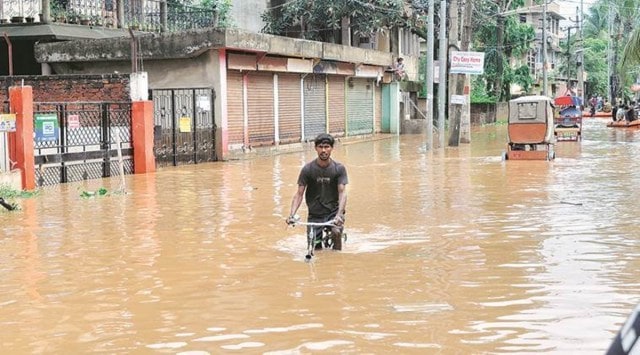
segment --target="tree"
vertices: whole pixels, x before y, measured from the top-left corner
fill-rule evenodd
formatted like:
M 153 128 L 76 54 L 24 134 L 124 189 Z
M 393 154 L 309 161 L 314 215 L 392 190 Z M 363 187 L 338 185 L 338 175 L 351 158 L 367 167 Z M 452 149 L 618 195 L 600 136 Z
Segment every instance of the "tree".
M 513 71 L 507 58 L 523 55 L 530 50 L 535 38 L 535 31 L 531 25 L 521 23 L 516 20 L 516 16 L 506 14 L 523 5 L 523 0 L 503 0 L 489 1 L 485 0 L 474 2 L 473 29 L 473 37 L 474 49 L 485 52 L 485 72 L 479 80 L 473 81 L 477 85 L 482 84 L 487 86 L 482 91 L 488 93 L 498 101 L 509 99 L 511 83 L 517 83 L 527 89 L 531 87 L 533 81 L 526 65 L 517 68 Z
M 629 82 L 635 79 L 633 74 L 637 68 L 631 67 L 638 63 L 634 57 L 639 59 L 635 48 L 640 47 L 638 29 L 634 27 L 640 12 L 640 0 L 600 0 L 590 7 L 589 14 L 585 20 L 585 38 L 597 38 L 608 43 L 608 46 L 604 48 L 596 42 L 590 42 L 596 47 L 588 47 L 588 41 L 585 41 L 585 68 L 588 72 L 590 87 L 611 88 L 612 99 L 623 96 L 623 88 L 628 86 Z M 604 57 L 610 62 L 605 65 L 596 65 L 590 69 L 586 68 L 590 60 L 594 64 Z M 607 71 L 611 71 L 611 78 L 606 75 Z M 594 55 L 593 59 L 587 56 Z
M 412 30 L 420 36 L 427 37 L 423 32 L 424 23 L 422 17 L 426 8 L 426 0 L 405 1 L 401 0 L 290 0 L 275 6 L 261 15 L 265 25 L 262 31 L 266 33 L 330 42 L 336 42 L 337 32 L 342 30 L 343 19 L 348 19 L 350 28 L 353 34 L 360 37 L 369 37 L 382 30 L 387 30 L 398 27 L 404 27 Z

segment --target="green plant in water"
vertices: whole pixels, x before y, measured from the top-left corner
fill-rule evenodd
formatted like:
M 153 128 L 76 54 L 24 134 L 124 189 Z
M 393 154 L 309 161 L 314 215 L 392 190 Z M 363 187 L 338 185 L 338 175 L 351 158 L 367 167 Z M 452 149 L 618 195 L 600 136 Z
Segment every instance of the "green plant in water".
M 38 190 L 30 191 L 18 190 L 9 185 L 5 184 L 0 184 L 0 196 L 4 201 L 6 203 L 12 207 L 11 210 L 17 210 L 21 207 L 14 201 L 9 201 L 18 198 L 30 198 L 35 196 L 39 194 Z
M 106 188 L 102 187 L 101 188 L 95 191 L 82 191 L 81 193 L 81 197 L 84 198 L 89 198 L 99 196 L 103 196 L 107 194 L 108 192 L 108 190 Z

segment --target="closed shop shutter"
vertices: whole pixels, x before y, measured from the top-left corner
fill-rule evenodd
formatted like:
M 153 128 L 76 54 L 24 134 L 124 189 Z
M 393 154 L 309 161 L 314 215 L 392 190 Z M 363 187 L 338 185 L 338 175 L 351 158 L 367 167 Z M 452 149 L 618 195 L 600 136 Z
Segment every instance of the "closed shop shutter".
M 382 90 L 381 86 L 375 86 L 375 91 L 374 124 L 374 133 L 378 133 L 381 132 L 382 107 Z
M 304 96 L 304 140 L 313 140 L 318 134 L 326 132 L 326 88 L 325 75 L 309 75 L 305 77 L 303 86 Z
M 235 146 L 242 147 L 244 138 L 243 121 L 243 93 L 242 74 L 238 71 L 227 71 L 227 108 L 228 142 L 230 150 Z
M 367 134 L 373 133 L 373 124 L 374 120 L 373 105 L 373 85 L 371 80 L 359 78 L 349 78 L 347 88 L 347 136 Z
M 248 114 L 249 142 L 251 146 L 272 145 L 275 141 L 274 109 L 273 98 L 274 94 L 273 81 L 273 73 L 267 73 L 253 72 L 248 74 Z
M 299 74 L 284 74 L 278 74 L 279 117 L 279 129 L 280 141 L 283 143 L 301 142 L 301 109 L 302 105 L 301 101 L 300 78 Z
M 328 113 L 329 119 L 329 133 L 337 137 L 341 137 L 345 136 L 345 76 L 329 76 L 328 82 L 329 88 L 328 87 L 329 97 Z

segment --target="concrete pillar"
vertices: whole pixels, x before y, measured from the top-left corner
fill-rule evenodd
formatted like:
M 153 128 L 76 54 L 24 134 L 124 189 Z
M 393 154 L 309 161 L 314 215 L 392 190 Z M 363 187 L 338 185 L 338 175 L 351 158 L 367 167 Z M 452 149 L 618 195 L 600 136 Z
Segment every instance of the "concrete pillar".
M 41 71 L 42 75 L 51 75 L 52 73 L 52 69 L 50 64 L 48 63 L 41 63 Z
M 124 28 L 125 20 L 124 4 L 124 0 L 116 0 L 117 8 L 117 16 L 116 27 L 119 28 Z
M 22 175 L 21 179 L 22 183 L 22 189 L 27 190 L 32 190 L 36 188 L 35 179 L 35 167 L 34 154 L 33 95 L 31 86 L 22 86 L 18 87 L 10 87 L 9 91 L 10 111 L 16 114 L 16 132 L 12 132 L 8 133 L 9 143 L 9 157 L 16 164 L 15 168 L 20 170 Z
M 155 158 L 153 150 L 154 144 L 153 101 L 136 101 L 132 103 L 132 137 L 134 153 L 134 174 L 141 174 L 155 172 L 156 168 L 155 163 Z
M 50 0 L 41 0 L 41 12 L 40 10 L 41 17 L 40 21 L 44 23 L 50 23 L 51 21 L 50 4 Z

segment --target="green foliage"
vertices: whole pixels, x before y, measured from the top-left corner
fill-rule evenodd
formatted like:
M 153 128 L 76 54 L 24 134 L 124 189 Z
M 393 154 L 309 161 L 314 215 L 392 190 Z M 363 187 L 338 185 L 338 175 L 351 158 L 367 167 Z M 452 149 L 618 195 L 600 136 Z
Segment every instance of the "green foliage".
M 640 14 L 640 0 L 599 0 L 590 7 L 588 15 L 585 20 L 585 69 L 588 74 L 589 86 L 596 89 L 592 92 L 602 94 L 608 92 L 609 80 L 607 74 L 609 70 L 609 64 L 613 64 L 612 68 L 613 74 L 621 80 L 618 86 L 616 96 L 623 96 L 623 89 L 627 90 L 631 83 L 635 81 L 640 61 L 640 31 L 637 27 L 637 19 Z M 590 48 L 589 39 L 602 39 L 609 47 L 601 51 L 597 48 Z M 608 54 L 615 58 L 612 63 L 605 62 L 604 66 L 600 65 L 601 60 L 609 57 Z M 586 69 L 590 62 L 594 66 L 590 69 Z M 595 57 L 589 57 L 592 53 Z M 607 90 L 601 91 L 601 87 Z
M 10 186 L 4 184 L 0 184 L 0 196 L 6 199 L 23 198 L 29 198 L 39 195 L 39 190 L 29 191 L 21 190 L 17 190 Z
M 0 184 L 0 198 L 4 199 L 6 203 L 10 205 L 12 210 L 19 210 L 20 206 L 14 201 L 11 201 L 19 198 L 30 198 L 35 196 L 39 194 L 39 191 L 36 190 L 32 191 L 17 190 L 10 186 L 4 184 Z M 0 210 L 4 210 L 4 208 L 0 207 Z
M 505 51 L 515 56 L 520 56 L 526 54 L 531 49 L 535 39 L 535 29 L 529 24 L 524 24 L 517 21 L 514 16 L 506 17 L 505 26 Z
M 474 91 L 482 87 L 484 93 L 488 93 L 498 101 L 509 99 L 510 88 L 512 83 L 516 83 L 529 90 L 534 82 L 527 69 L 519 68 L 515 71 L 511 69 L 509 58 L 517 58 L 525 55 L 532 49 L 535 42 L 535 29 L 529 24 L 520 22 L 517 15 L 509 15 L 500 17 L 499 13 L 503 13 L 523 6 L 523 1 L 517 1 L 511 2 L 498 0 L 494 2 L 483 0 L 474 3 L 473 34 L 472 38 L 474 49 L 485 53 L 485 70 L 477 82 Z
M 224 28 L 233 27 L 233 22 L 231 18 L 230 13 L 232 7 L 231 0 L 201 0 L 200 5 L 203 8 L 208 9 L 212 9 L 216 11 L 218 15 L 218 26 Z
M 350 28 L 353 34 L 362 37 L 368 37 L 381 30 L 399 26 L 410 27 L 411 23 L 405 16 L 402 0 L 370 0 L 366 1 L 354 0 L 328 0 L 320 1 L 298 0 L 291 0 L 262 14 L 265 25 L 261 32 L 278 35 L 290 35 L 295 37 L 332 42 L 333 32 L 341 29 L 342 18 L 350 18 Z
M 530 69 L 527 65 L 523 65 L 513 71 L 511 78 L 511 82 L 515 83 L 521 86 L 525 92 L 530 92 L 531 89 L 534 82 L 532 75 L 530 73 Z
M 607 70 L 608 64 L 606 59 L 607 57 L 607 40 L 602 38 L 585 38 L 584 45 L 584 70 L 588 73 L 589 91 L 586 95 L 594 94 L 608 96 L 608 83 Z
M 107 194 L 108 192 L 106 188 L 102 187 L 96 191 L 82 191 L 80 196 L 83 198 L 90 198 L 99 196 L 103 196 Z
M 480 76 L 474 75 L 471 80 L 471 97 L 470 99 L 472 104 L 490 103 L 495 104 L 497 99 L 490 93 L 486 90 L 487 86 L 484 78 Z

